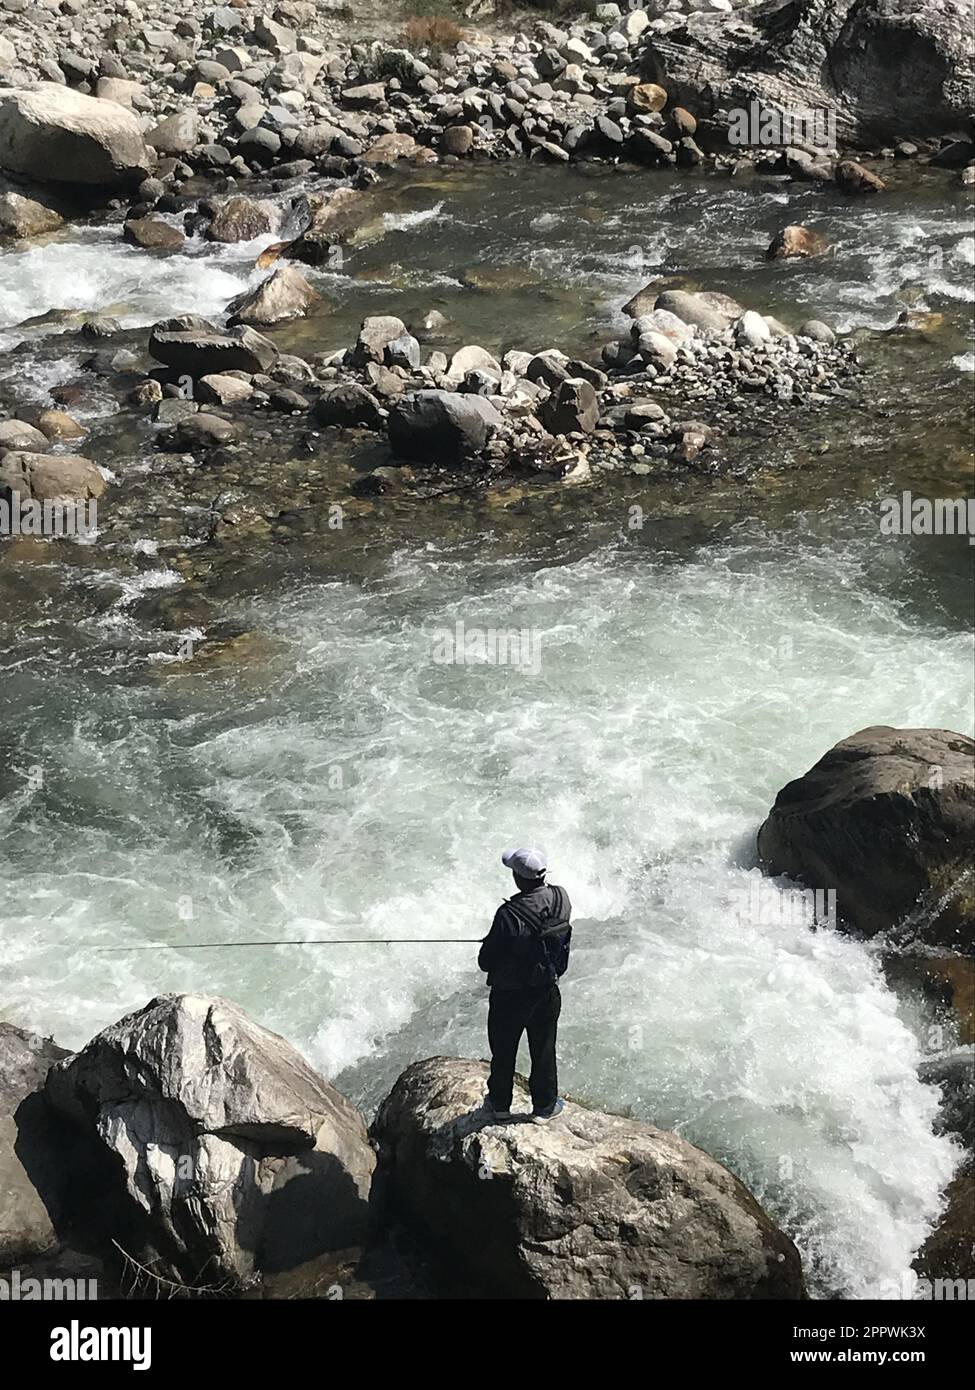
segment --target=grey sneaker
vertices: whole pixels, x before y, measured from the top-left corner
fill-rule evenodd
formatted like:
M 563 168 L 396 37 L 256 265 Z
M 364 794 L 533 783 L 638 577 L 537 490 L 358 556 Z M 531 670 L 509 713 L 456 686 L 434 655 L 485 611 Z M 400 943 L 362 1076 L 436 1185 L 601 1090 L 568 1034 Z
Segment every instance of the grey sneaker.
M 562 1113 L 565 1107 L 565 1101 L 561 1098 L 557 1098 L 553 1106 L 546 1110 L 542 1111 L 537 1110 L 533 1111 L 533 1117 L 536 1122 L 546 1122 L 556 1117 Z

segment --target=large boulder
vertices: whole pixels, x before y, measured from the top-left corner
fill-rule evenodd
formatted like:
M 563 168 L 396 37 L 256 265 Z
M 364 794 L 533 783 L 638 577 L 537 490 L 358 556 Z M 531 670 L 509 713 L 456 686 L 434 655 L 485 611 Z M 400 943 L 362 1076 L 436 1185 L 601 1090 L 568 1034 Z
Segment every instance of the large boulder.
M 264 1272 L 293 1268 L 325 1254 L 362 1245 L 367 1235 L 374 1156 L 360 1115 L 288 1042 L 252 1021 L 228 1000 L 193 995 L 162 996 L 98 1034 L 81 1052 L 50 1070 L 44 1092 L 52 1106 L 112 1162 L 120 1205 L 106 1234 L 159 1275 L 206 1287 L 244 1287 Z
M 902 136 L 933 136 L 966 128 L 975 100 L 975 52 L 971 43 L 971 6 L 942 0 L 772 0 L 759 6 L 737 9 L 732 22 L 726 13 L 694 14 L 694 24 L 673 26 L 649 35 L 643 57 L 643 76 L 665 87 L 672 103 L 688 106 L 700 116 L 749 107 L 752 100 L 779 112 L 834 111 L 838 141 L 867 147 Z
M 148 347 L 151 356 L 173 370 L 194 378 L 236 370 L 254 374 L 267 371 L 276 361 L 279 351 L 274 344 L 248 326 L 240 326 L 224 331 L 206 319 L 195 315 L 184 315 L 177 318 L 158 322 L 151 329 Z
M 481 1108 L 489 1068 L 483 1062 L 437 1057 L 410 1065 L 380 1109 L 372 1132 L 379 1144 L 381 1171 L 393 1209 L 444 1251 L 459 1275 L 483 1295 L 531 1298 L 601 1298 L 758 1299 L 803 1297 L 800 1255 L 738 1179 L 707 1154 L 677 1136 L 644 1123 L 567 1103 L 561 1118 L 547 1124 L 492 1122 Z M 517 1081 L 513 1110 L 531 1110 L 526 1087 Z
M 797 879 L 814 889 L 835 889 L 838 915 L 859 933 L 870 936 L 896 926 L 927 943 L 975 952 L 975 892 L 971 857 L 975 843 L 975 743 L 965 735 L 939 729 L 900 729 L 877 725 L 860 731 L 834 746 L 807 773 L 782 789 L 758 835 L 758 853 L 765 872 Z
M 116 102 L 84 95 L 69 87 L 45 81 L 32 86 L 0 93 L 0 168 L 45 182 L 103 186 L 114 186 L 144 177 L 154 164 L 135 114 Z
M 51 1041 L 0 1022 L 0 1270 L 51 1252 L 59 1244 L 52 1213 L 55 1165 L 52 1159 L 52 1118 L 39 1092 L 52 1065 L 70 1055 Z
M 433 466 L 440 465 L 453 466 L 469 459 L 482 451 L 494 432 L 503 422 L 501 415 L 488 401 L 478 396 L 441 390 L 422 390 L 409 393 L 394 403 L 390 410 L 388 428 L 390 444 L 399 457 Z

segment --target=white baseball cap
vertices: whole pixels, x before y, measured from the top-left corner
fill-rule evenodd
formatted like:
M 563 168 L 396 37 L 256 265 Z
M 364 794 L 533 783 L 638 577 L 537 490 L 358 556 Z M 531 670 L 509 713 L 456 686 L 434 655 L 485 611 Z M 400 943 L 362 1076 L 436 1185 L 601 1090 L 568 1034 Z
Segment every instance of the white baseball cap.
M 515 848 L 502 853 L 502 864 L 521 878 L 528 880 L 543 878 L 547 870 L 547 860 L 543 851 L 532 848 Z

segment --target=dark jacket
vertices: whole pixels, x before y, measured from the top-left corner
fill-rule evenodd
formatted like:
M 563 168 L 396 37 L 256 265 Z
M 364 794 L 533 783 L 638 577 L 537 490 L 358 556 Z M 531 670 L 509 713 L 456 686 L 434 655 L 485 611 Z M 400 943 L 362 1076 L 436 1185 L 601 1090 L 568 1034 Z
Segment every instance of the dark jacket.
M 553 885 L 543 884 L 529 892 L 517 893 L 497 910 L 489 933 L 482 943 L 478 958 L 479 969 L 488 973 L 487 985 L 508 990 L 551 985 L 567 969 L 571 934 L 571 904 L 565 890 Z M 541 920 L 541 932 L 518 911 L 522 906 Z

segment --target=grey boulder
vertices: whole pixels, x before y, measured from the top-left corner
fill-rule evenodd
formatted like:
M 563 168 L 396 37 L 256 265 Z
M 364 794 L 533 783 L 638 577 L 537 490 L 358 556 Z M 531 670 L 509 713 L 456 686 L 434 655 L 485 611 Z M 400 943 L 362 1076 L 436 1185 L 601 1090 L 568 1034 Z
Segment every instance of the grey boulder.
M 273 366 L 278 356 L 277 346 L 245 324 L 224 331 L 206 319 L 191 314 L 156 323 L 151 329 L 148 347 L 152 357 L 174 370 L 194 378 L 236 370 L 254 374 L 264 372 Z
M 567 1103 L 563 1115 L 548 1124 L 492 1123 L 481 1108 L 488 1070 L 484 1062 L 437 1057 L 413 1064 L 401 1076 L 379 1111 L 372 1133 L 380 1146 L 380 1169 L 396 1211 L 437 1245 L 456 1277 L 484 1296 L 562 1299 L 796 1299 L 804 1296 L 800 1255 L 739 1180 L 713 1158 L 681 1138 L 649 1124 Z M 513 1111 L 531 1108 L 524 1084 L 517 1081 Z
M 48 182 L 103 186 L 114 186 L 145 177 L 153 165 L 153 156 L 147 149 L 136 114 L 114 101 L 88 96 L 56 83 L 44 82 L 0 94 L 0 168 Z
M 493 434 L 503 423 L 501 415 L 490 402 L 478 396 L 441 390 L 422 390 L 405 395 L 394 403 L 390 410 L 388 429 L 390 444 L 395 454 L 404 459 L 428 464 L 452 466 L 465 461 L 483 450 Z
M 925 943 L 975 952 L 975 890 L 972 879 L 972 848 L 975 843 L 975 742 L 963 734 L 937 729 L 903 729 L 874 725 L 837 743 L 809 771 L 783 788 L 758 834 L 758 855 L 766 873 L 791 876 L 814 889 L 835 889 L 838 915 L 865 937 L 896 927 Z
M 136 1258 L 150 1258 L 154 1273 L 202 1287 L 242 1287 L 256 1281 L 261 1272 L 294 1268 L 327 1252 L 353 1248 L 365 1241 L 374 1158 L 360 1114 L 283 1039 L 253 1022 L 231 1001 L 194 995 L 163 995 L 99 1033 L 81 1052 L 50 1070 L 44 1092 L 53 1107 L 111 1161 L 115 1185 L 132 1222 L 105 1232 Z

